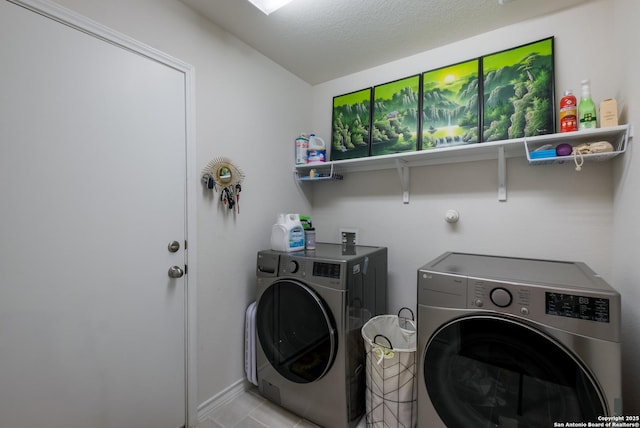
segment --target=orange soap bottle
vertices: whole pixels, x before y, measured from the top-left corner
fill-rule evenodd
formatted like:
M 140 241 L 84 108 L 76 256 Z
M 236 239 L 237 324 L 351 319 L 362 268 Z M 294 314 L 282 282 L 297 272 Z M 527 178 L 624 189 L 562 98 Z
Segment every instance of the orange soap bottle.
M 578 127 L 577 108 L 577 101 L 572 90 L 567 90 L 561 99 L 560 104 L 560 132 L 566 132 L 577 131 Z

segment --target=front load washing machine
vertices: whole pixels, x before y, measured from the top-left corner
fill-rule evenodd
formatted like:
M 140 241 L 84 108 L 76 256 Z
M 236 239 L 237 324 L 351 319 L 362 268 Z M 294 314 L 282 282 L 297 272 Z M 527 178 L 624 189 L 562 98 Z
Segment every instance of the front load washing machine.
M 383 247 L 358 246 L 318 243 L 315 250 L 288 253 L 270 250 L 260 251 L 257 257 L 257 307 L 256 311 L 257 355 L 256 359 L 258 387 L 261 395 L 308 420 L 326 428 L 341 428 L 354 427 L 365 411 L 365 385 L 364 346 L 360 331 L 364 323 L 372 317 L 386 312 L 387 271 L 387 249 Z
M 419 428 L 502 427 L 553 427 L 557 423 L 586 423 L 597 420 L 599 416 L 622 415 L 621 382 L 620 295 L 599 276 L 583 263 L 518 258 L 448 252 L 418 269 L 418 350 L 420 357 L 418 372 L 418 400 Z

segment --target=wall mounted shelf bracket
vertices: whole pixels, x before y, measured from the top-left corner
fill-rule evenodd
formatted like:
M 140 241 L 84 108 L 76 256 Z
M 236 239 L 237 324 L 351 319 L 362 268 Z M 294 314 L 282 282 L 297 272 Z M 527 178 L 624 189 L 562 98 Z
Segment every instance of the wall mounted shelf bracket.
M 507 201 L 506 178 L 506 163 L 505 148 L 501 145 L 498 149 L 497 157 L 498 167 L 498 201 Z M 403 204 L 409 204 L 410 171 L 410 167 L 405 159 L 395 159 L 395 164 L 400 180 L 402 191 Z
M 409 204 L 409 190 L 410 178 L 409 180 L 410 174 L 409 169 L 410 169 L 407 165 L 407 161 L 400 159 L 395 160 L 397 170 L 399 175 L 403 194 L 403 204 Z
M 503 145 L 498 148 L 498 201 L 507 201 L 506 182 L 506 163 L 505 150 Z

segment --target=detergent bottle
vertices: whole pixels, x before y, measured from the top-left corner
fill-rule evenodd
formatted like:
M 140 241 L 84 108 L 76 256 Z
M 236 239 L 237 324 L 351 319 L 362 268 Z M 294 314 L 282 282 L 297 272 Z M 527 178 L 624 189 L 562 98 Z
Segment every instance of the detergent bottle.
M 300 136 L 296 138 L 295 143 L 295 165 L 301 165 L 306 164 L 308 159 L 308 150 L 309 136 L 305 134 L 301 134 Z
M 271 241 L 271 246 L 272 250 L 289 252 L 303 250 L 305 249 L 305 234 L 298 214 L 279 214 L 276 223 L 272 226 Z
M 307 163 L 320 162 L 326 162 L 326 146 L 324 140 L 314 134 L 310 134 L 309 138 L 307 155 L 308 155 Z

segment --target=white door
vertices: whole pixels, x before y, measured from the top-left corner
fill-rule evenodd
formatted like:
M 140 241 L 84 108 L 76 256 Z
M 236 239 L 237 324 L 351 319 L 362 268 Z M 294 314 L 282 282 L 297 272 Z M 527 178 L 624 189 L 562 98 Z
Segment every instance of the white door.
M 185 424 L 185 277 L 173 279 L 167 273 L 171 266 L 185 267 L 186 200 L 185 74 L 171 67 L 6 1 L 0 1 L 0 252 L 0 428 L 177 428 Z M 175 240 L 181 245 L 177 252 L 169 252 L 168 243 Z

